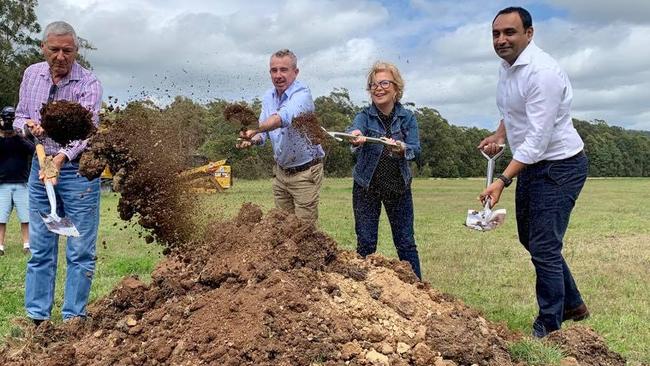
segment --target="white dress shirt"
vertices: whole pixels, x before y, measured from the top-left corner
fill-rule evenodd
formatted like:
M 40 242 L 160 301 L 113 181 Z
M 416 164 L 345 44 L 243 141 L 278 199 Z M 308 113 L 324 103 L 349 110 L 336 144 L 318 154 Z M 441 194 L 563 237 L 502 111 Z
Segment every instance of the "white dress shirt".
M 574 127 L 570 116 L 572 96 L 572 88 L 568 77 L 553 58 L 538 47 L 531 41 L 512 66 L 504 60 L 501 64 L 497 89 L 497 104 L 504 122 L 508 141 L 515 160 L 527 164 L 531 164 L 544 160 L 561 160 L 575 155 L 583 149 L 584 144 Z

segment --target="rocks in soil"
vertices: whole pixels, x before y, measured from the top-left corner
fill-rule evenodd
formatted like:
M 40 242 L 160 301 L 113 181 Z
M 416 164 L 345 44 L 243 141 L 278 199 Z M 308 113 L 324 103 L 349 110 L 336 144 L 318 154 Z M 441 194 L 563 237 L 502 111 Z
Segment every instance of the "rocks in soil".
M 96 128 L 92 121 L 92 113 L 78 103 L 66 101 L 54 101 L 43 105 L 40 112 L 41 116 L 41 126 L 49 137 L 60 145 L 67 145 L 72 141 L 85 139 L 95 132 Z

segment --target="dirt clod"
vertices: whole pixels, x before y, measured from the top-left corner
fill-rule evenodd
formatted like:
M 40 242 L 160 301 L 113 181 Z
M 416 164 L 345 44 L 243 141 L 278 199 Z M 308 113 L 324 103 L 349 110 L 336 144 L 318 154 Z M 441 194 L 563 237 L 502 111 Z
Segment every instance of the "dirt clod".
M 296 117 L 292 121 L 292 126 L 311 141 L 314 145 L 320 144 L 325 139 L 326 135 L 322 128 L 320 123 L 316 114 L 312 112 L 304 113 Z
M 224 117 L 227 121 L 236 125 L 240 125 L 242 129 L 248 129 L 255 125 L 258 121 L 256 116 L 252 109 L 251 109 L 246 105 L 242 103 L 235 103 L 227 105 L 224 109 L 223 112 Z
M 66 146 L 72 141 L 85 139 L 95 132 L 96 128 L 92 121 L 92 113 L 78 103 L 66 101 L 55 101 L 45 104 L 41 109 L 41 126 L 49 137 L 59 144 Z

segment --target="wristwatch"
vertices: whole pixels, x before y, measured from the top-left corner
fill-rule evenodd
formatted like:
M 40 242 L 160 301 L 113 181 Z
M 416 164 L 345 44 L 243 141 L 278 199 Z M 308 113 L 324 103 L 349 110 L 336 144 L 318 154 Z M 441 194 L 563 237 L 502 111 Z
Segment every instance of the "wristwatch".
M 511 184 L 513 180 L 502 174 L 498 176 L 497 179 L 499 179 L 503 182 L 505 187 L 509 187 Z

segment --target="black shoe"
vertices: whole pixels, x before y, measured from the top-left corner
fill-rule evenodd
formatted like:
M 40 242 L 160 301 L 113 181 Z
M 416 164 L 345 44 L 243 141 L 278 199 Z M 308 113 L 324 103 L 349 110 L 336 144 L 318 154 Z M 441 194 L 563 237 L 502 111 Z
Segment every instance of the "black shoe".
M 586 305 L 583 303 L 577 307 L 570 309 L 565 310 L 563 316 L 563 322 L 569 320 L 577 321 L 581 321 L 586 319 L 591 315 Z
M 544 338 L 550 333 L 542 323 L 538 320 L 537 320 L 533 323 L 532 330 L 532 334 L 531 334 L 534 339 L 542 339 Z
M 5 253 L 6 252 L 2 249 L 0 249 L 0 256 L 3 256 Z
M 31 319 L 32 323 L 37 327 L 47 319 Z

